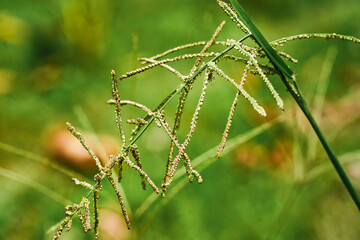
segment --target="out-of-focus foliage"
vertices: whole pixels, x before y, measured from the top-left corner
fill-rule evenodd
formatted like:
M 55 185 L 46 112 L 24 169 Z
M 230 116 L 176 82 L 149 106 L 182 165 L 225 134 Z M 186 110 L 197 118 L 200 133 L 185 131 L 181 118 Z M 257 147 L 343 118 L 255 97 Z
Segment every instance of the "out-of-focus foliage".
M 71 135 L 64 132 L 67 120 L 86 129 L 79 107 L 83 110 L 108 152 L 116 152 L 121 144 L 116 132 L 113 108 L 104 103 L 111 97 L 110 69 L 120 74 L 138 67 L 137 56 L 151 56 L 178 45 L 209 39 L 220 22 L 226 18 L 227 23 L 219 39 L 240 38 L 240 32 L 218 7 L 215 0 L 182 0 L 178 1 L 152 0 L 115 1 L 111 0 L 65 0 L 41 1 L 1 0 L 0 5 L 0 141 L 48 158 L 91 177 L 93 166 L 74 143 Z M 134 229 L 128 232 L 121 218 L 115 196 L 102 197 L 101 233 L 105 239 L 124 239 L 133 236 L 143 239 L 237 239 L 287 239 L 356 239 L 360 236 L 358 212 L 332 170 L 310 182 L 302 181 L 303 174 L 328 161 L 320 148 L 307 147 L 312 136 L 308 125 L 296 111 L 290 98 L 285 105 L 286 122 L 280 124 L 218 161 L 202 173 L 204 184 L 190 184 L 148 221 L 134 222 Z M 286 51 L 299 60 L 298 64 L 291 66 L 306 97 L 312 102 L 317 92 L 317 86 L 330 47 L 337 50 L 330 70 L 329 82 L 324 105 L 319 116 L 323 116 L 320 125 L 339 156 L 358 151 L 360 135 L 359 101 L 360 83 L 360 46 L 342 41 L 303 40 L 286 45 Z M 309 32 L 332 32 L 360 37 L 359 22 L 360 3 L 356 0 L 342 1 L 337 0 L 319 1 L 303 0 L 259 1 L 242 1 L 247 12 L 269 41 L 286 36 Z M 63 218 L 64 206 L 35 190 L 25 183 L 19 183 L 0 175 L 0 239 L 51 239 L 46 230 Z M 219 142 L 233 96 L 217 79 L 210 88 L 202 119 L 191 146 L 191 156 L 195 157 Z M 46 186 L 68 199 L 77 203 L 85 191 L 72 184 L 67 175 L 15 154 L 0 150 L 0 166 Z M 136 99 L 153 107 L 176 85 L 163 70 L 145 73 L 143 78 L 123 81 L 119 86 L 122 97 Z M 165 166 L 167 146 L 166 136 L 155 127 L 141 141 L 144 166 L 159 181 L 164 170 L 155 166 Z M 230 138 L 268 121 L 255 115 L 246 104 L 240 103 L 235 115 Z M 131 207 L 134 212 L 150 192 L 141 190 L 136 173 L 125 170 L 127 181 L 123 183 Z M 257 78 L 253 77 L 250 90 L 265 104 L 271 97 Z M 80 223 L 75 221 L 75 227 L 62 239 L 92 239 L 92 235 L 82 233 Z M 360 165 L 344 165 L 359 188 Z M 284 98 L 288 95 L 276 77 L 272 81 Z M 236 65 L 226 66 L 234 74 L 239 70 Z M 279 116 L 281 111 L 275 110 L 268 115 Z M 270 100 L 267 109 L 276 109 Z M 184 71 L 190 68 L 190 63 L 181 67 Z M 191 108 L 185 118 L 191 119 Z M 195 105 L 198 96 L 192 98 Z M 159 141 L 151 141 L 155 135 Z

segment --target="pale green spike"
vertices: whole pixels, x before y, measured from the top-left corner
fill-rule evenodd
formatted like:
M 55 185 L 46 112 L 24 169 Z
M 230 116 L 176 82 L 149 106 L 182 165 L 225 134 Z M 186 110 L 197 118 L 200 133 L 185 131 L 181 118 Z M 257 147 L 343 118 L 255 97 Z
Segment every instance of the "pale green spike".
M 211 62 L 208 65 L 210 68 L 214 70 L 217 74 L 225 79 L 234 85 L 240 92 L 252 105 L 255 110 L 262 116 L 266 116 L 266 113 L 263 107 L 261 107 L 253 97 L 252 97 L 241 87 L 232 79 L 225 74 L 222 70 L 215 65 L 215 63 Z

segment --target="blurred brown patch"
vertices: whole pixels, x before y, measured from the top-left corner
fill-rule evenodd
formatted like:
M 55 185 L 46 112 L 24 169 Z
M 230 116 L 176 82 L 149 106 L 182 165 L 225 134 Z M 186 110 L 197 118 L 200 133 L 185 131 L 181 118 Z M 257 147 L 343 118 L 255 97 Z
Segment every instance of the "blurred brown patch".
M 250 143 L 243 146 L 237 149 L 236 149 L 235 153 L 236 155 L 235 160 L 235 164 L 238 165 L 239 164 L 244 165 L 248 167 L 253 167 L 259 164 L 265 156 L 263 147 L 259 144 Z
M 276 139 L 272 147 L 270 147 L 268 151 L 269 159 L 268 163 L 273 168 L 285 170 L 289 168 L 289 160 L 288 162 L 289 156 L 293 155 L 292 154 L 292 143 L 290 140 L 284 139 Z
M 99 228 L 101 239 L 112 240 L 121 240 L 128 239 L 129 231 L 127 228 L 126 224 L 123 217 L 120 215 L 116 213 L 109 210 L 104 209 L 100 209 L 99 224 Z
M 62 128 L 55 127 L 49 131 L 49 133 L 45 136 L 43 141 L 44 148 L 50 156 L 51 158 L 76 170 L 83 172 L 91 171 L 97 169 L 94 161 L 89 154 L 84 148 L 78 139 L 75 137 L 68 131 Z M 108 158 L 102 157 L 103 156 L 102 152 L 104 152 L 108 156 L 112 154 L 116 154 L 118 145 L 115 139 L 109 136 L 103 136 L 99 137 L 102 146 L 98 146 L 98 148 L 95 148 L 94 145 L 84 133 L 83 136 L 90 147 L 95 153 L 102 161 L 102 162 L 107 161 Z M 101 147 L 104 151 L 98 151 Z
M 281 170 L 288 169 L 289 165 L 288 157 L 292 150 L 292 146 L 290 141 L 286 140 L 282 140 L 276 139 L 275 142 L 269 145 L 266 145 L 258 143 L 249 143 L 238 148 L 235 152 L 236 156 L 234 165 L 240 165 L 252 168 L 253 167 L 261 166 L 265 166 L 269 167 L 273 169 Z
M 334 126 L 341 126 L 341 123 L 345 123 L 352 119 L 358 118 L 360 114 L 360 86 L 355 85 L 350 93 L 345 98 L 341 98 L 341 100 L 327 103 L 324 108 L 322 117 L 324 126 L 330 128 Z

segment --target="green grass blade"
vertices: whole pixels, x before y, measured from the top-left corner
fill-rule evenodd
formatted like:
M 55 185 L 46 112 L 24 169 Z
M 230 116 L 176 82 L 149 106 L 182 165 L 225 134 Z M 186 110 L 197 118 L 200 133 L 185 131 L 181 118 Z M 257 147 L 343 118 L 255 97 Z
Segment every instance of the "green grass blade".
M 276 68 L 283 73 L 287 78 L 292 79 L 294 74 L 292 70 L 289 67 L 283 60 L 270 45 L 263 36 L 257 28 L 252 22 L 245 11 L 238 2 L 237 0 L 230 0 L 231 3 L 234 8 L 238 14 L 240 18 L 249 29 L 251 31 L 252 35 L 252 36 L 255 40 L 262 48 L 268 57 L 275 67 Z
M 6 151 L 8 152 L 36 162 L 60 172 L 70 177 L 71 178 L 75 177 L 75 178 L 84 180 L 89 181 L 86 177 L 59 164 L 46 158 L 31 152 L 6 144 L 2 142 L 0 142 L 0 150 Z
M 71 201 L 60 194 L 45 186 L 35 181 L 17 173 L 7 169 L 3 168 L 0 167 L 0 176 L 10 179 L 19 183 L 27 186 L 47 196 L 60 204 L 64 206 L 72 203 Z

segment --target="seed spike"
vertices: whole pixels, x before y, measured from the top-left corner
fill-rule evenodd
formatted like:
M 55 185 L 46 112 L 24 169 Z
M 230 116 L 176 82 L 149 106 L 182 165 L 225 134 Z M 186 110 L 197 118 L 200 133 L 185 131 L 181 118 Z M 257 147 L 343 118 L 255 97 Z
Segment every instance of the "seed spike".
M 119 159 L 118 162 L 118 182 L 120 183 L 122 179 L 123 175 L 123 160 L 124 158 L 123 157 Z M 116 158 L 116 157 L 113 156 L 113 158 L 117 159 Z
M 140 169 L 142 169 L 142 165 L 140 159 L 140 153 L 138 148 L 136 144 L 134 144 L 130 146 L 129 151 L 130 151 L 132 155 L 135 160 L 135 161 Z M 142 186 L 143 189 L 146 190 L 146 182 L 145 175 L 142 173 L 140 173 L 140 175 Z
M 156 55 L 150 58 L 153 59 L 157 59 L 165 56 L 169 54 L 180 50 L 197 46 L 205 45 L 206 43 L 206 41 L 200 41 L 198 42 L 187 44 L 173 48 L 174 49 L 170 49 L 160 54 Z M 140 60 L 142 60 L 141 57 Z
M 107 174 L 106 175 L 110 183 L 113 187 L 118 198 L 121 208 L 123 215 L 124 218 L 128 229 L 130 230 L 131 226 L 128 214 L 127 213 L 123 199 L 117 186 L 114 180 L 111 172 L 107 172 Z
M 94 190 L 93 196 L 94 214 L 94 230 L 95 238 L 96 240 L 99 236 L 98 227 L 99 229 L 99 208 L 98 204 L 99 198 L 99 192 L 102 188 L 101 181 L 101 176 L 98 174 L 97 173 L 94 177 L 95 183 L 96 181 L 96 186 Z
M 124 150 L 126 147 L 126 142 L 125 133 L 123 129 L 122 119 L 121 110 L 121 104 L 119 92 L 118 87 L 117 79 L 114 70 L 112 70 L 112 92 L 113 98 L 115 101 L 115 108 L 116 124 L 119 131 L 119 135 L 121 136 L 122 142 L 122 146 Z
M 236 23 L 236 24 L 245 34 L 249 34 L 250 32 L 250 31 L 247 27 L 238 17 L 238 16 L 234 10 L 226 3 L 222 1 L 219 0 L 217 1 L 223 11 L 230 17 L 232 21 Z
M 211 38 L 210 41 L 208 41 L 202 50 L 201 53 L 205 53 L 214 43 L 219 34 L 223 28 L 225 24 L 225 21 L 221 21 L 223 22 L 220 24 Z M 190 70 L 190 75 L 193 75 L 200 64 L 201 61 L 203 57 L 201 56 L 199 56 L 191 71 Z
M 178 149 L 179 153 L 171 163 L 167 165 L 167 168 L 166 173 L 164 176 L 162 186 L 162 195 L 163 197 L 167 189 L 167 187 L 172 181 L 175 172 L 179 163 L 180 159 L 183 159 L 184 165 L 185 168 L 188 175 L 189 181 L 191 182 L 193 181 L 193 177 L 195 177 L 200 184 L 202 181 L 202 179 L 199 173 L 193 169 L 189 156 L 186 153 L 183 145 L 179 143 L 175 135 L 172 134 L 169 126 L 166 121 L 162 118 L 158 117 L 160 122 L 162 126 L 165 130 L 174 144 Z
M 240 92 L 252 105 L 254 109 L 255 110 L 262 116 L 266 116 L 266 113 L 263 107 L 260 106 L 254 98 L 253 98 L 241 87 L 232 79 L 229 77 L 219 68 L 213 63 L 209 64 L 209 67 L 215 71 L 218 75 L 222 77 L 228 81 L 237 88 Z
M 277 46 L 281 46 L 285 43 L 290 42 L 288 41 L 315 38 L 332 39 L 336 39 L 353 42 L 354 43 L 360 43 L 360 39 L 356 38 L 352 36 L 348 36 L 334 33 L 312 33 L 310 34 L 303 34 L 287 37 L 282 38 L 274 41 L 270 43 L 270 45 Z
M 128 156 L 124 156 L 124 163 L 125 163 L 130 167 L 138 171 L 146 180 L 149 184 L 154 190 L 157 193 L 159 193 L 159 189 L 158 188 L 155 184 L 150 178 L 140 167 L 136 165 L 130 160 Z
M 87 198 L 83 197 L 79 205 L 77 212 L 77 214 L 82 224 L 83 228 L 83 230 L 85 233 L 91 230 L 90 210 L 89 208 L 90 202 Z M 84 208 L 84 214 L 81 213 L 80 209 L 81 209 Z
M 102 165 L 100 161 L 83 137 L 81 133 L 76 130 L 74 126 L 73 127 L 70 123 L 66 123 L 68 127 L 68 129 L 72 134 L 74 136 L 79 140 L 82 145 L 87 151 L 93 159 L 95 162 L 100 172 L 102 172 Z
M 80 185 L 91 190 L 93 190 L 93 186 L 90 184 L 84 181 L 81 181 L 75 178 L 70 179 L 73 180 L 76 185 Z
M 250 53 L 243 49 L 242 47 L 243 45 L 238 43 L 234 41 L 235 47 L 236 51 L 237 50 L 244 55 L 248 56 L 252 64 L 255 68 L 258 73 L 265 83 L 276 101 L 277 104 L 279 108 L 283 110 L 284 106 L 283 100 L 282 100 L 277 92 L 273 86 L 270 81 L 267 77 L 263 72 L 254 56 L 254 53 Z
M 215 156 L 218 157 L 220 157 L 221 153 L 225 147 L 226 141 L 228 137 L 228 135 L 231 125 L 233 117 L 234 112 L 240 95 L 241 94 L 239 90 L 236 94 L 235 98 L 232 104 L 228 118 L 225 129 L 222 136 L 222 139 L 218 148 Z
M 185 76 L 178 71 L 172 67 L 164 63 L 159 65 L 161 66 L 173 73 L 179 78 L 183 81 L 181 82 L 185 82 Z M 142 58 L 140 59 L 145 61 L 143 62 L 155 63 L 159 62 L 151 58 Z

